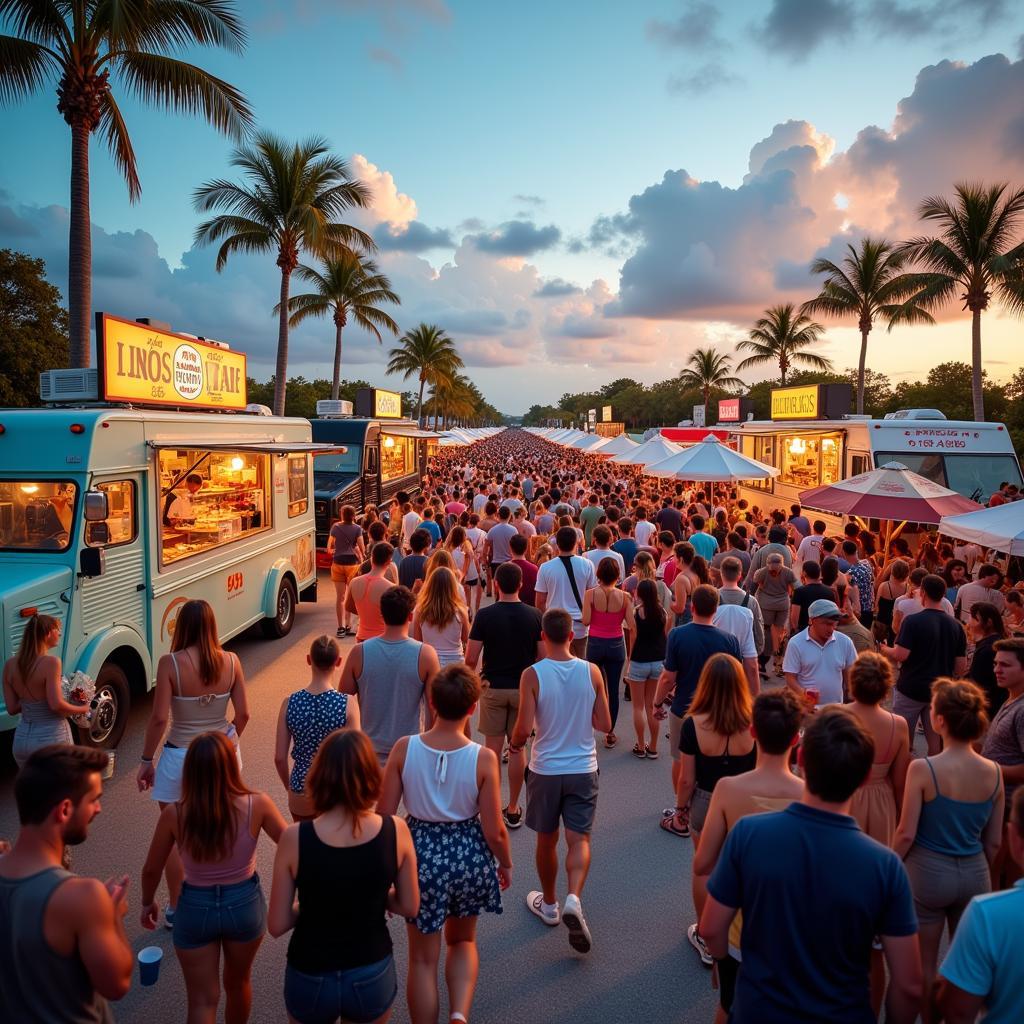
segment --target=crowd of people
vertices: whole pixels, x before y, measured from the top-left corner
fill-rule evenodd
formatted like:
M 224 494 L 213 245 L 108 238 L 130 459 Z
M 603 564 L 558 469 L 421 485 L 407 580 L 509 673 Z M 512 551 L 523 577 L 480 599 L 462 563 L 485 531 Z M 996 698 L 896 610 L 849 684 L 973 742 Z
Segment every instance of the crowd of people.
M 511 829 L 534 831 L 537 887 L 522 890 L 528 910 L 585 956 L 595 943 L 583 906 L 600 791 L 599 753 L 633 730 L 632 757 L 655 762 L 667 737 L 672 804 L 652 811 L 652 829 L 691 842 L 693 917 L 681 931 L 717 981 L 720 1022 L 861 1021 L 969 1021 L 1019 1021 L 1024 1013 L 1024 968 L 1013 953 L 1024 935 L 1024 606 L 1016 561 L 926 534 L 882 541 L 859 522 L 835 530 L 797 507 L 760 509 L 728 487 L 664 481 L 516 430 L 435 458 L 418 494 L 399 493 L 388 508 L 344 509 L 330 536 L 337 636 L 317 636 L 306 655 L 311 679 L 279 705 L 274 759 L 291 825 L 272 796 L 246 786 L 240 749 L 250 713 L 241 663 L 220 646 L 211 606 L 191 600 L 179 612 L 170 652 L 161 659 L 137 782 L 160 808 L 141 879 L 141 926 L 158 927 L 161 879 L 169 897 L 161 912 L 186 980 L 189 1024 L 214 1022 L 223 991 L 226 1021 L 243 1024 L 251 1013 L 251 968 L 264 937 L 289 935 L 283 999 L 290 1021 L 387 1021 L 399 988 L 387 914 L 405 918 L 408 952 L 405 997 L 413 1024 L 438 1021 L 441 950 L 450 1021 L 469 1021 L 480 968 L 475 931 L 481 913 L 500 914 L 513 882 Z M 35 615 L 2 678 L 8 710 L 23 713 L 14 741 L 19 835 L 0 863 L 0 933 L 11 953 L 0 961 L 0 1017 L 22 1021 L 103 1021 L 130 984 L 133 957 L 124 931 L 128 878 L 99 882 L 70 873 L 66 857 L 98 812 L 106 754 L 72 745 L 68 719 L 83 710 L 60 696 L 59 621 Z M 277 845 L 269 898 L 255 869 L 262 835 Z

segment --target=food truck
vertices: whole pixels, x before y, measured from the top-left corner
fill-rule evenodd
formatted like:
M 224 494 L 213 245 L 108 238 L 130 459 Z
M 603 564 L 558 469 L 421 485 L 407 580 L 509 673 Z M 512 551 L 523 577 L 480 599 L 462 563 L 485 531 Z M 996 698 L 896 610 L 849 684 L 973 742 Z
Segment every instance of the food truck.
M 270 416 L 264 406 L 246 407 L 245 354 L 153 326 L 97 314 L 98 369 L 50 371 L 40 376 L 45 408 L 0 410 L 0 633 L 4 660 L 18 651 L 27 619 L 36 612 L 56 616 L 63 623 L 60 654 L 66 675 L 80 669 L 96 682 L 96 696 L 90 726 L 79 730 L 82 741 L 112 749 L 123 734 L 131 697 L 153 686 L 158 658 L 169 650 L 178 611 L 187 600 L 201 597 L 213 605 L 222 642 L 258 622 L 272 638 L 287 635 L 294 621 L 297 601 L 316 601 L 311 457 L 325 448 L 312 443 L 308 420 Z M 0 730 L 12 729 L 18 720 L 0 707 Z
M 414 495 L 420 488 L 429 457 L 436 452 L 440 435 L 420 429 L 414 421 L 402 418 L 400 394 L 367 387 L 356 394 L 355 417 L 332 403 L 318 403 L 318 418 L 311 421 L 313 439 L 318 443 L 344 445 L 345 454 L 325 454 L 314 457 L 314 500 L 315 504 L 317 563 L 323 568 L 331 564 L 326 550 L 330 527 L 339 519 L 342 506 L 350 503 L 360 514 L 369 505 L 385 506 L 399 491 Z
M 780 388 L 771 392 L 771 420 L 737 422 L 730 430 L 740 452 L 781 470 L 775 480 L 742 482 L 739 495 L 761 507 L 785 507 L 798 502 L 801 491 L 842 480 L 895 461 L 905 465 L 914 472 L 984 505 L 1003 481 L 1022 485 L 1021 469 L 1006 427 L 998 422 L 948 421 L 940 410 L 907 408 L 880 419 L 849 414 L 850 385 L 833 384 Z M 723 402 L 718 420 L 730 416 L 737 407 Z

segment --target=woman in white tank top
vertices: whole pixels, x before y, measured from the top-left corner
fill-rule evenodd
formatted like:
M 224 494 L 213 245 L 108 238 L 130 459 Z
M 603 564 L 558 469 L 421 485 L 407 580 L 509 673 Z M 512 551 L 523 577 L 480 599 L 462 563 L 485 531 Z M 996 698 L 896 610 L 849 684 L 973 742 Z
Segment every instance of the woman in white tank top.
M 448 944 L 446 961 L 451 1019 L 468 1020 L 477 976 L 476 922 L 480 912 L 502 913 L 500 891 L 511 884 L 512 865 L 509 838 L 502 818 L 497 755 L 466 737 L 466 724 L 476 708 L 481 690 L 480 677 L 462 663 L 443 668 L 430 683 L 429 700 L 436 717 L 434 726 L 424 734 L 400 738 L 389 756 L 377 812 L 383 815 L 394 814 L 403 800 L 417 855 L 420 896 L 418 916 L 406 920 L 411 953 L 406 993 L 413 1019 L 438 1019 L 438 969 L 442 931 Z

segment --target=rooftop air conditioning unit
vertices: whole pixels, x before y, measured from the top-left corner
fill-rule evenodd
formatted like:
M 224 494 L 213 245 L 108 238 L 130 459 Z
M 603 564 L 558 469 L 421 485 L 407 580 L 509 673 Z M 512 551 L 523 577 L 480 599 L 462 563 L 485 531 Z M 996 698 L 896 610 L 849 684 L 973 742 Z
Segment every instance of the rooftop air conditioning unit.
M 40 373 L 40 400 L 45 403 L 59 403 L 90 402 L 99 400 L 98 371 L 94 368 L 76 368 L 72 369 L 54 369 Z
M 947 418 L 940 410 L 932 409 L 902 409 L 885 415 L 884 419 L 905 420 L 926 420 L 930 421 L 937 420 L 943 421 Z
M 345 400 L 318 400 L 316 403 L 316 413 L 319 418 L 337 418 L 345 416 L 351 416 L 353 413 L 353 402 Z
M 264 404 L 256 403 L 248 403 L 243 411 L 248 414 L 262 416 L 272 416 L 273 414 L 272 410 Z

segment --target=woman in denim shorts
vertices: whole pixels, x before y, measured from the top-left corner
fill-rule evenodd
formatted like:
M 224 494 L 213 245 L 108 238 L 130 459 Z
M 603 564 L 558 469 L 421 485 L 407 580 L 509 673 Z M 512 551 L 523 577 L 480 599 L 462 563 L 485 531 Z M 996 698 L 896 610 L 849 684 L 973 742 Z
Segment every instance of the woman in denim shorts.
M 635 610 L 636 637 L 626 673 L 626 680 L 631 696 L 634 728 L 637 739 L 632 752 L 637 758 L 658 758 L 658 722 L 654 714 L 654 699 L 657 683 L 664 666 L 667 630 L 671 628 L 668 617 L 660 599 L 657 580 L 641 579 L 636 588 L 637 606 Z
M 251 967 L 266 929 L 266 905 L 256 868 L 256 848 L 261 831 L 277 843 L 286 825 L 270 796 L 248 790 L 241 779 L 235 746 L 223 732 L 207 732 L 192 740 L 184 761 L 181 801 L 167 806 L 161 813 L 142 874 L 142 927 L 152 930 L 157 926 L 159 914 L 155 893 L 171 850 L 177 845 L 184 869 L 184 882 L 174 919 L 173 940 L 186 982 L 189 1020 L 214 1019 L 220 995 L 219 966 L 222 950 L 224 959 L 223 985 L 226 996 L 226 1019 L 246 1021 L 251 1008 Z
M 306 790 L 318 817 L 287 827 L 277 850 L 268 921 L 269 932 L 276 938 L 294 929 L 288 948 L 284 995 L 289 1020 L 298 1024 L 334 1024 L 338 1019 L 365 1024 L 387 1021 L 398 988 L 385 914 L 415 915 L 420 907 L 416 857 L 408 826 L 400 819 L 373 811 L 381 792 L 381 769 L 369 738 L 358 730 L 334 731 L 319 748 L 306 779 Z

